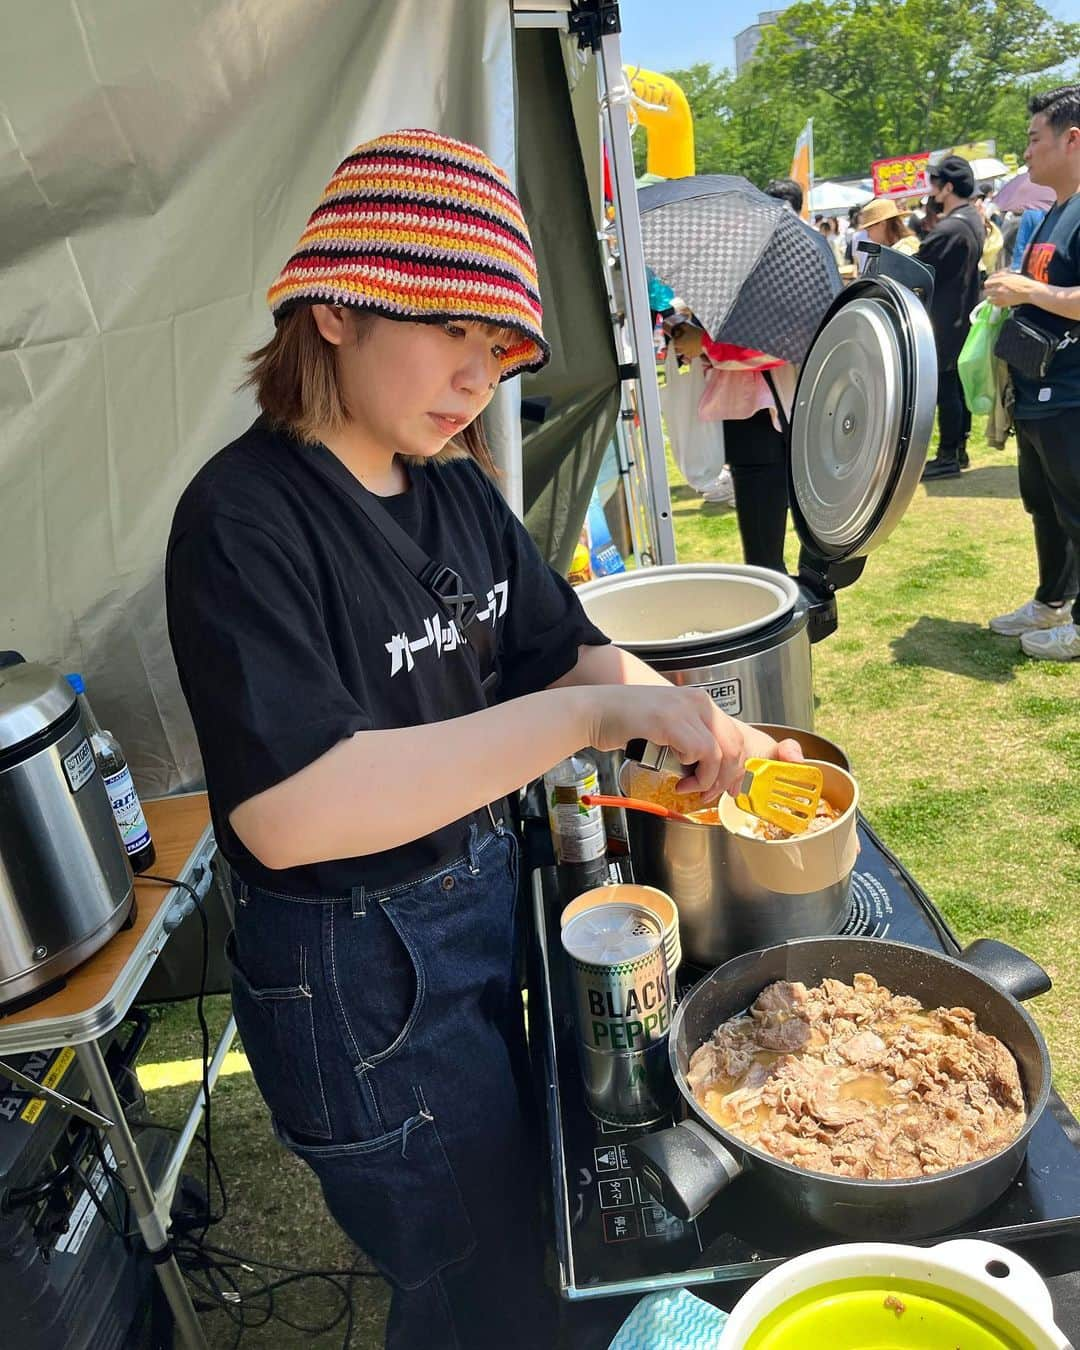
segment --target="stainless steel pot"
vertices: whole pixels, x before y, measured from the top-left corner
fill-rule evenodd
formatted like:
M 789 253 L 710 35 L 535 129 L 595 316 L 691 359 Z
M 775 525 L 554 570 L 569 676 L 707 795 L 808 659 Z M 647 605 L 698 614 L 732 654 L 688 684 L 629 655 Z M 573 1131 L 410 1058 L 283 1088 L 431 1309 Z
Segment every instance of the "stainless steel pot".
M 845 1236 L 875 1239 L 928 1236 L 960 1225 L 996 1200 L 1013 1180 L 1024 1161 L 1028 1140 L 1046 1106 L 1051 1086 L 1050 1056 L 1037 1026 L 1017 1000 L 1032 997 L 1052 987 L 1048 975 L 1027 956 L 997 941 L 977 940 L 956 959 L 927 949 L 883 939 L 834 937 L 798 940 L 735 958 L 705 977 L 680 1003 L 670 1031 L 669 1057 L 676 1084 L 688 1110 L 688 1118 L 675 1128 L 641 1137 L 626 1147 L 645 1188 L 671 1212 L 683 1218 L 696 1217 L 721 1190 L 745 1172 L 752 1172 L 795 1219 Z M 810 987 L 828 977 L 850 982 L 855 973 L 866 971 L 896 993 L 913 995 L 927 1007 L 964 1006 L 974 1011 L 981 1029 L 999 1038 L 1016 1057 L 1028 1112 L 1021 1134 L 1003 1150 L 966 1166 L 923 1177 L 894 1180 L 862 1180 L 808 1171 L 773 1157 L 720 1127 L 697 1101 L 686 1079 L 691 1055 L 722 1022 L 745 1011 L 766 986 L 778 980 L 801 981 Z
M 693 564 L 655 567 L 603 578 L 580 587 L 577 592 L 590 619 L 620 647 L 638 656 L 676 685 L 703 686 L 723 712 L 750 721 L 780 722 L 798 726 L 812 726 L 813 705 L 808 603 L 791 577 L 762 568 L 732 564 Z
M 790 938 L 834 934 L 844 926 L 850 907 L 850 881 L 858 851 L 857 830 L 858 790 L 850 776 L 833 764 L 822 762 L 825 798 L 842 812 L 830 829 L 777 842 L 736 833 L 747 818 L 726 798 L 721 804 L 722 826 L 664 818 L 638 811 L 626 811 L 635 879 L 670 894 L 678 907 L 680 932 L 685 958 L 697 966 L 710 967 L 739 953 Z
M 8 665 L 0 664 L 0 1005 L 41 991 L 95 952 L 126 921 L 134 899 L 133 876 L 71 687 L 50 670 L 7 653 Z

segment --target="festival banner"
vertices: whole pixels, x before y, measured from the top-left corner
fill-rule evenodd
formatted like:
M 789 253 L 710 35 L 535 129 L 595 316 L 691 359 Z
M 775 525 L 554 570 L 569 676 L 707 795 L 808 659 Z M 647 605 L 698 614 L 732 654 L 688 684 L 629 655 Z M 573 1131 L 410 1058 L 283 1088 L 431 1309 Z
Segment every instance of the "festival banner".
M 928 173 L 929 151 L 915 154 L 874 161 L 872 167 L 873 188 L 875 197 L 900 197 L 929 192 Z
M 810 192 L 813 180 L 813 120 L 811 117 L 807 122 L 797 139 L 792 162 L 790 177 L 803 188 L 803 209 L 801 214 L 804 219 L 810 219 Z

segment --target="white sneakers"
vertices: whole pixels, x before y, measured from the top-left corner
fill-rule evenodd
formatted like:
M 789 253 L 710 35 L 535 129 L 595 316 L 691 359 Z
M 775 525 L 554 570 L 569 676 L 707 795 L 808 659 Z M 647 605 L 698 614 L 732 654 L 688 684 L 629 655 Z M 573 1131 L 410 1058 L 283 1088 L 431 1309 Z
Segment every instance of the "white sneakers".
M 997 634 L 1009 636 L 1020 636 L 1042 630 L 1051 630 L 1062 625 L 1071 625 L 1071 613 L 1068 601 L 1057 608 L 1032 599 L 1014 611 L 989 620 L 989 628 Z
M 1039 659 L 1066 661 L 1080 658 L 1080 631 L 1074 623 L 1066 622 L 1044 630 L 1034 630 L 1021 634 L 1020 641 L 1022 650 L 1029 656 Z
M 724 465 L 719 475 L 708 485 L 701 489 L 701 495 L 706 502 L 717 504 L 723 504 L 735 507 L 735 493 L 733 479 L 729 467 Z

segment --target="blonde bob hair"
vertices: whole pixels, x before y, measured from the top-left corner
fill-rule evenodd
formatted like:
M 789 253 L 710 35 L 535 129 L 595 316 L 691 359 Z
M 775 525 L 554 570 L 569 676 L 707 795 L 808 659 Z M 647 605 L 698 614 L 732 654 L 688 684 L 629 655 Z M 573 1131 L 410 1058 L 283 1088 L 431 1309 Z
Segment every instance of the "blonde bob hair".
M 316 442 L 324 431 L 340 429 L 350 418 L 340 385 L 334 347 L 319 334 L 310 305 L 301 305 L 285 315 L 278 323 L 271 341 L 248 356 L 249 373 L 241 388 L 251 388 L 263 413 L 272 423 L 287 430 L 303 442 Z M 470 456 L 492 478 L 498 476 L 479 417 L 462 429 L 433 459 L 436 464 Z M 364 340 L 373 325 L 375 316 L 348 309 L 358 343 Z M 430 461 L 422 457 L 404 456 L 409 463 L 423 464 Z

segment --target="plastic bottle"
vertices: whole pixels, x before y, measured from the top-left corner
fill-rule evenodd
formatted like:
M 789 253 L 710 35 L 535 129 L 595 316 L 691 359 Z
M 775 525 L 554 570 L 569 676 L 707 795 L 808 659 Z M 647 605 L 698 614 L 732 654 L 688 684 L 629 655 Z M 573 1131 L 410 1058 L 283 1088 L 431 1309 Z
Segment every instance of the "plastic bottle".
M 568 574 L 568 579 L 571 585 L 576 586 L 592 580 L 592 573 L 589 549 L 584 532 L 575 549 Z
M 552 841 L 559 863 L 584 863 L 604 859 L 606 838 L 602 809 L 598 807 L 584 807 L 579 800 L 583 794 L 599 792 L 596 765 L 583 755 L 578 754 L 563 760 L 544 775 L 544 783 Z
M 101 728 L 86 698 L 84 680 L 76 673 L 66 677 L 77 696 L 84 725 L 107 791 L 123 844 L 133 871 L 137 873 L 144 871 L 155 862 L 156 853 L 147 822 L 124 755 L 119 744 L 110 732 Z
M 593 577 L 597 578 L 626 571 L 625 564 L 612 538 L 598 493 L 594 490 L 587 517 L 588 526 L 590 570 Z

